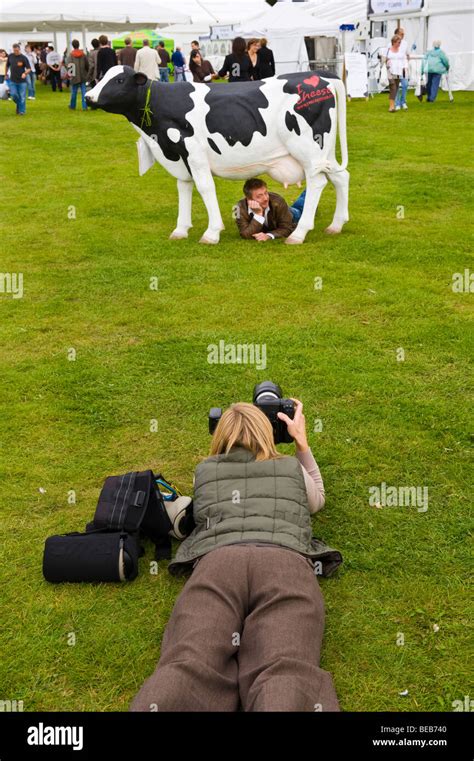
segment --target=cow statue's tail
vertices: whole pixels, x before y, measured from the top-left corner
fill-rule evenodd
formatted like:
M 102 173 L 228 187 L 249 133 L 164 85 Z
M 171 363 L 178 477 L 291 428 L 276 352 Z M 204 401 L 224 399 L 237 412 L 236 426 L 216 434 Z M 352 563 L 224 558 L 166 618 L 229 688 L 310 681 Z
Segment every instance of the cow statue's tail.
M 336 171 L 342 171 L 346 169 L 348 162 L 347 135 L 346 122 L 346 90 L 343 81 L 339 79 L 335 79 L 331 81 L 336 90 L 337 102 L 337 117 L 341 155 L 341 165 L 336 160 L 336 164 L 338 168 Z

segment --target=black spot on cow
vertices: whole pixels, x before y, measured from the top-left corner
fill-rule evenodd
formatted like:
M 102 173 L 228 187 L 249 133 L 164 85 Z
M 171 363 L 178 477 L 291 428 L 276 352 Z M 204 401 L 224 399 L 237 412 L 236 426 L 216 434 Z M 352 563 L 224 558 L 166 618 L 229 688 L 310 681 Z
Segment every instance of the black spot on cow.
M 295 115 L 287 111 L 285 115 L 285 124 L 287 128 L 290 132 L 293 131 L 299 136 L 300 134 L 300 128 L 297 120 Z
M 324 145 L 324 135 L 330 132 L 331 126 L 330 109 L 336 106 L 334 94 L 328 89 L 329 80 L 338 78 L 325 72 L 316 72 L 298 73 L 278 76 L 278 79 L 285 80 L 283 91 L 289 94 L 296 94 L 300 97 L 293 107 L 294 113 L 304 118 L 312 129 L 314 140 L 318 142 L 322 149 Z M 290 114 L 286 113 L 285 122 L 289 130 L 294 129 L 294 123 L 288 118 Z
M 140 88 L 139 101 L 139 107 L 129 119 L 151 137 L 156 140 L 166 158 L 171 161 L 177 161 L 182 158 L 189 172 L 188 153 L 184 143 L 184 138 L 194 135 L 194 129 L 187 120 L 186 115 L 196 106 L 190 96 L 195 89 L 192 83 L 184 82 L 165 84 L 149 81 Z M 180 138 L 178 142 L 174 142 L 169 139 L 167 133 L 170 128 L 179 130 Z M 151 88 L 149 97 L 146 95 L 149 88 Z M 148 98 L 148 110 L 145 106 Z
M 209 145 L 213 151 L 220 155 L 221 153 L 221 152 L 219 148 L 214 141 L 210 138 L 208 138 L 208 141 Z
M 259 133 L 265 137 L 267 133 L 266 125 L 259 110 L 268 108 L 269 104 L 267 99 L 262 90 L 263 82 L 250 82 L 216 83 L 211 85 L 204 101 L 209 105 L 210 109 L 206 116 L 206 126 L 211 134 L 219 133 L 231 147 L 239 142 L 245 147 L 249 145 L 255 133 Z

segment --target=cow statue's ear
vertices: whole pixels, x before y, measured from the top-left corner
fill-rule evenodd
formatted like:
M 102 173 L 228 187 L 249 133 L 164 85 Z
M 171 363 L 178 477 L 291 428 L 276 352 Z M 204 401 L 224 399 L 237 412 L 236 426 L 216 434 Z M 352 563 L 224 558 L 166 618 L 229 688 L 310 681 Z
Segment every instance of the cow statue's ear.
M 146 74 L 142 72 L 136 72 L 134 75 L 134 79 L 137 85 L 141 86 L 146 84 L 148 80 L 148 78 Z

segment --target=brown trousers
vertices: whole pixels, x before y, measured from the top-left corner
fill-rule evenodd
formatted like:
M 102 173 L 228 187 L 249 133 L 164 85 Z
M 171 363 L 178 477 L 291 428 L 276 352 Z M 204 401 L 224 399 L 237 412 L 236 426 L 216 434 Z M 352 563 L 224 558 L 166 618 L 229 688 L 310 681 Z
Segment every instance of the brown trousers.
M 200 558 L 176 603 L 164 632 L 160 660 L 153 674 L 145 681 L 129 708 L 134 711 L 340 711 L 330 673 L 318 668 L 324 627 L 324 601 L 311 561 L 294 551 L 270 545 L 242 544 L 217 548 Z

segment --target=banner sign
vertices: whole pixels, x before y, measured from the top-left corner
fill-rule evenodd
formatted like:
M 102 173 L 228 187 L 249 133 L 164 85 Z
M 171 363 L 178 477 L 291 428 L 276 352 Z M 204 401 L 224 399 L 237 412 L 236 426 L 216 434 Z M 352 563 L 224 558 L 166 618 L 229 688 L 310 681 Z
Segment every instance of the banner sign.
M 366 55 L 358 53 L 347 53 L 345 56 L 346 82 L 346 89 L 348 97 L 353 98 L 368 97 L 367 61 Z
M 369 0 L 368 7 L 368 15 L 375 14 L 412 12 L 421 10 L 424 5 L 424 0 Z

